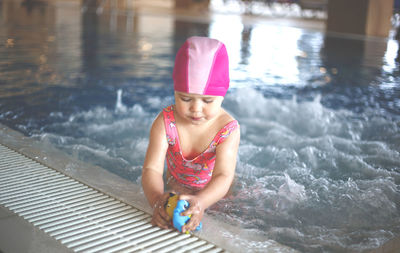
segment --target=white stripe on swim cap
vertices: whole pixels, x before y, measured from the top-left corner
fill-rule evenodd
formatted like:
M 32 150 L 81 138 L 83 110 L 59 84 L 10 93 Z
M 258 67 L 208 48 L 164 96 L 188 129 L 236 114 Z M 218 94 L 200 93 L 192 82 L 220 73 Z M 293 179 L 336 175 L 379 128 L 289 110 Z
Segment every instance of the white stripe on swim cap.
M 188 63 L 188 92 L 198 94 L 204 94 L 205 90 L 207 86 L 210 73 L 214 61 L 215 55 L 217 51 L 221 44 L 219 41 L 213 39 L 201 37 L 192 37 L 188 39 L 189 44 L 188 51 L 189 60 Z

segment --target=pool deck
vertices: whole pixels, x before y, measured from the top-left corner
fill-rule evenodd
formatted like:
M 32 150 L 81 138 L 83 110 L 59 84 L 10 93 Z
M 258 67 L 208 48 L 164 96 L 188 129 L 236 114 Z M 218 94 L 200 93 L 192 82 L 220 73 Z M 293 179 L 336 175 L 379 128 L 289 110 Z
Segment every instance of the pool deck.
M 0 252 L 8 253 L 31 252 L 40 252 L 45 253 L 56 252 L 61 253 L 68 252 L 72 252 L 67 248 L 28 222 L 6 208 L 0 205 Z

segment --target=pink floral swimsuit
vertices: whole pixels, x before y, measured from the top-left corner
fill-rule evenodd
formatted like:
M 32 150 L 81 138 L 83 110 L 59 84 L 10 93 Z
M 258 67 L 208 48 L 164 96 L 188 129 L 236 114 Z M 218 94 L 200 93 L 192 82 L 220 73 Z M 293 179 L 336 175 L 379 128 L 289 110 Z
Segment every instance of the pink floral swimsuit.
M 163 109 L 163 114 L 167 140 L 169 145 L 166 156 L 167 166 L 170 173 L 176 181 L 185 186 L 199 188 L 203 188 L 210 180 L 213 172 L 216 156 L 216 149 L 217 145 L 223 142 L 238 126 L 238 122 L 235 120 L 230 122 L 223 127 L 216 135 L 206 150 L 192 160 L 186 160 L 183 156 L 179 141 L 178 133 L 174 116 L 174 109 L 172 105 Z

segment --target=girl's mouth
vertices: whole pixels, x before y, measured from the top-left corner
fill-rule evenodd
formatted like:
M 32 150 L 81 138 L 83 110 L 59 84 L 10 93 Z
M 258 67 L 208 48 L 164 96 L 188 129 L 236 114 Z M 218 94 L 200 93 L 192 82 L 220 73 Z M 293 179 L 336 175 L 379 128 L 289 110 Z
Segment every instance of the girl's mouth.
M 189 117 L 194 121 L 198 121 L 202 119 L 201 117 Z

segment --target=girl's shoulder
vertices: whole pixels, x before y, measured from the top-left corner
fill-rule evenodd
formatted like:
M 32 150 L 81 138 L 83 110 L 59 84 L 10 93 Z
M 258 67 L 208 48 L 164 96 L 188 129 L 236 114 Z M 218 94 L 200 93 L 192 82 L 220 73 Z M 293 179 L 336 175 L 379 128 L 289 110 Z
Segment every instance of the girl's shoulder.
M 225 141 L 229 139 L 230 140 L 226 146 L 230 146 L 235 144 L 236 142 L 237 144 L 239 139 L 240 141 L 240 131 L 236 130 L 240 127 L 238 121 L 231 115 L 228 112 L 224 111 L 223 115 L 221 115 L 219 130 L 214 139 L 216 143 L 221 144 L 225 142 Z
M 221 143 L 227 138 L 234 132 L 240 132 L 238 131 L 234 131 L 239 128 L 239 124 L 237 120 L 230 114 L 224 110 L 223 111 L 219 117 L 217 125 L 213 130 L 218 132 L 215 136 L 214 141 L 215 139 L 219 140 L 216 142 Z
M 152 127 L 158 129 L 163 129 L 164 127 L 164 117 L 162 111 L 156 116 L 156 117 L 153 122 Z
M 239 126 L 239 124 L 238 122 L 233 116 L 223 109 L 223 110 L 220 116 L 219 115 L 218 123 L 219 121 L 220 128 L 222 128 L 230 124 L 236 125 Z

